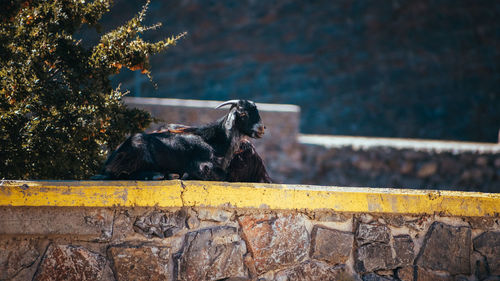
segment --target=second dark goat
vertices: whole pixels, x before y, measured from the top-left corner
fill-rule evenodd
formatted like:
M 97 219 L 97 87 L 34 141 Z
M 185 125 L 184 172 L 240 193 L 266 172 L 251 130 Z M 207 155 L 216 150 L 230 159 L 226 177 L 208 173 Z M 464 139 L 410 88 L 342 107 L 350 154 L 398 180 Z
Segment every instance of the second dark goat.
M 151 179 L 161 175 L 178 174 L 185 179 L 222 180 L 227 173 L 227 169 L 235 153 L 238 149 L 242 138 L 246 136 L 254 138 L 259 138 L 263 136 L 265 128 L 263 125 L 255 103 L 245 100 L 231 100 L 220 104 L 217 108 L 229 105 L 231 106 L 229 113 L 213 123 L 197 127 L 189 127 L 178 125 L 171 125 L 164 131 L 148 134 L 143 133 L 131 136 L 112 153 L 106 162 L 101 176 L 95 178 L 106 179 Z
M 262 159 L 258 154 L 255 148 L 250 141 L 246 140 L 242 140 L 240 144 L 240 149 L 235 153 L 233 158 L 227 170 L 226 180 L 230 182 L 248 182 L 271 183 L 272 181 L 266 170 L 264 163 Z

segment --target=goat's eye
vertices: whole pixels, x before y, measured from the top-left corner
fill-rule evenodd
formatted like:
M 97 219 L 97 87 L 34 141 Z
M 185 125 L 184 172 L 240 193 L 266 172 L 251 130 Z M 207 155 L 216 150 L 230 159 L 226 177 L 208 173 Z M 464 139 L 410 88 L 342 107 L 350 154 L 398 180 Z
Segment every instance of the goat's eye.
M 247 115 L 247 113 L 245 112 L 240 112 L 239 115 L 241 117 L 246 117 Z

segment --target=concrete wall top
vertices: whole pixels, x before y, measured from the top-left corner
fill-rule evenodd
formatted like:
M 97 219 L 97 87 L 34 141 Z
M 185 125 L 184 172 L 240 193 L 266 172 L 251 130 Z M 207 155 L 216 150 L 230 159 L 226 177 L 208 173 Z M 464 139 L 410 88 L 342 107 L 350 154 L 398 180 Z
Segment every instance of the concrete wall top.
M 129 97 L 124 98 L 125 103 L 130 104 L 158 105 L 161 106 L 176 106 L 196 108 L 215 108 L 224 101 L 205 100 L 183 99 L 157 98 L 130 97 Z M 259 111 L 285 112 L 300 113 L 300 107 L 296 105 L 288 104 L 257 103 Z
M 458 153 L 464 152 L 483 153 L 491 154 L 492 153 L 500 153 L 500 144 L 492 143 L 485 143 L 469 142 L 455 141 L 433 140 L 414 139 L 392 138 L 359 137 L 351 136 L 310 135 L 299 135 L 298 140 L 301 144 L 311 144 L 324 146 L 325 148 L 352 147 L 357 150 L 366 150 L 375 147 L 388 147 L 398 149 L 409 149 L 417 151 L 447 152 Z
M 299 209 L 318 210 L 324 209 L 339 212 L 357 212 L 407 214 L 438 214 L 454 216 L 500 216 L 500 194 L 469 192 L 377 188 L 356 188 L 321 186 L 264 184 L 188 181 L 173 180 L 173 181 L 50 181 L 2 181 L 0 188 L 0 206 L 50 206 L 65 207 L 69 206 L 110 207 L 118 206 L 133 207 L 183 207 L 187 206 L 196 207 L 246 208 L 295 210 Z

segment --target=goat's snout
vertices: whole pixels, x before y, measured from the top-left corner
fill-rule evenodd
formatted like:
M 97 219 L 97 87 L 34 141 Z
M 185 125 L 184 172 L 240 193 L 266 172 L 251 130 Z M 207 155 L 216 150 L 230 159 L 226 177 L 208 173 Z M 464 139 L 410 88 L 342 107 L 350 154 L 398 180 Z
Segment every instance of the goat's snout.
M 265 133 L 265 131 L 266 127 L 261 123 L 259 123 L 254 125 L 253 132 L 252 131 L 253 136 L 251 137 L 258 138 L 262 138 Z

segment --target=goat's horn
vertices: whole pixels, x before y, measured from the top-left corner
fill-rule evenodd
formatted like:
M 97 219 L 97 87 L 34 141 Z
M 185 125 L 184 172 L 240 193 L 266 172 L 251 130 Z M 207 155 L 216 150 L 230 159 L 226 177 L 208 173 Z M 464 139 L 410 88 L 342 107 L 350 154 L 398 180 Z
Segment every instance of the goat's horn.
M 217 106 L 216 109 L 220 108 L 224 106 L 232 104 L 230 105 L 235 106 L 238 104 L 239 100 L 230 100 L 228 101 L 227 101 Z

